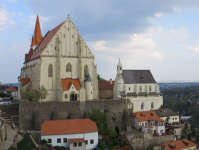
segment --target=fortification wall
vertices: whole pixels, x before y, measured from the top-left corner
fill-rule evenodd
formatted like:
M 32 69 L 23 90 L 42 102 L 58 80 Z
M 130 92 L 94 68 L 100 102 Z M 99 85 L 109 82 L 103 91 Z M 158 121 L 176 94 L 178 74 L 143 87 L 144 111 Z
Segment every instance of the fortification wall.
M 86 118 L 88 114 L 88 112 L 90 112 L 92 108 L 96 108 L 99 109 L 107 114 L 108 126 L 112 125 L 112 128 L 115 128 L 116 124 L 120 129 L 121 131 L 126 130 L 128 130 L 127 131 L 131 129 L 130 124 L 130 116 L 127 110 L 128 110 L 127 104 L 127 100 L 122 99 L 120 100 L 99 100 L 87 101 L 65 102 L 52 102 L 30 103 L 20 103 L 19 106 L 19 128 L 22 129 L 28 130 L 29 129 L 40 130 L 41 128 L 41 124 L 46 120 L 52 120 L 69 119 L 82 118 Z
M 0 105 L 0 110 L 2 111 L 2 115 L 1 113 L 2 117 L 8 115 L 18 115 L 19 113 L 19 104 L 2 104 L 4 105 Z

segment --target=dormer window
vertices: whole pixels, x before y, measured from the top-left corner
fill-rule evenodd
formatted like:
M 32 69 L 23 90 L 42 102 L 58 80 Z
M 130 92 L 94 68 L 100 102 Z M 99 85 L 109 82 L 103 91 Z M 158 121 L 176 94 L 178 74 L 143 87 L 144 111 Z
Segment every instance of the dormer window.
M 153 116 L 155 115 L 153 113 L 149 113 Z
M 37 51 L 34 52 L 37 53 Z
M 43 48 L 40 49 L 43 50 Z
M 46 36 L 49 37 L 49 35 Z
M 54 30 L 54 34 L 56 31 L 57 30 Z
M 41 49 L 38 49 L 38 53 L 40 50 Z

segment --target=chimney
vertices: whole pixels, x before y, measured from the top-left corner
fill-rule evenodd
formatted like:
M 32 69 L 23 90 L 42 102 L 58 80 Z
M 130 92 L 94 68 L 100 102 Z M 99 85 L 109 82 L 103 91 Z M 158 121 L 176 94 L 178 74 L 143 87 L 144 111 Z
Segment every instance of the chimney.
M 112 79 L 111 77 L 110 82 L 112 85 Z

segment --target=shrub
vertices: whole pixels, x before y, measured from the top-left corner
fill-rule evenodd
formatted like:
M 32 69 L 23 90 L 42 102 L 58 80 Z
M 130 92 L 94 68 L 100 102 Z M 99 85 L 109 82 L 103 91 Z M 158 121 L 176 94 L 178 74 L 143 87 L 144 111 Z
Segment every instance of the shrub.
M 31 138 L 30 139 L 30 135 L 31 134 L 27 133 L 24 135 L 24 139 L 20 142 L 17 144 L 17 150 L 29 150 L 37 148 L 36 147 Z
M 108 134 L 112 137 L 112 138 L 117 137 L 117 132 L 113 130 Z
M 116 146 L 120 145 L 119 144 L 117 141 L 113 141 L 113 145 Z
M 180 120 L 181 124 L 184 124 L 185 120 L 184 122 L 184 119 L 182 119 Z
M 4 93 L 5 92 L 0 92 L 0 97 L 8 97 L 10 96 Z
M 106 147 L 106 146 L 105 142 L 98 142 L 98 148 L 103 149 L 107 148 Z
M 47 145 L 47 141 L 44 139 L 40 141 L 40 145 L 41 144 L 46 146 Z
M 67 148 L 62 146 L 55 146 L 53 147 L 57 150 L 67 150 Z

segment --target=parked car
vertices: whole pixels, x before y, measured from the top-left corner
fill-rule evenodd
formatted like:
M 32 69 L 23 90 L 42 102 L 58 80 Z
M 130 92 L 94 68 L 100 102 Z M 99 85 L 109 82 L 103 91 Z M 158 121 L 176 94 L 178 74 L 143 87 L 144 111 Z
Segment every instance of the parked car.
M 3 101 L 3 99 L 4 98 L 0 97 L 0 101 Z

